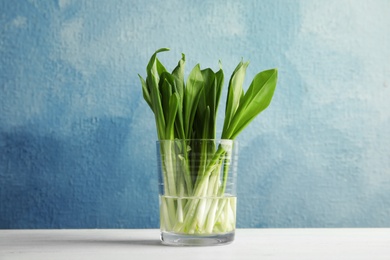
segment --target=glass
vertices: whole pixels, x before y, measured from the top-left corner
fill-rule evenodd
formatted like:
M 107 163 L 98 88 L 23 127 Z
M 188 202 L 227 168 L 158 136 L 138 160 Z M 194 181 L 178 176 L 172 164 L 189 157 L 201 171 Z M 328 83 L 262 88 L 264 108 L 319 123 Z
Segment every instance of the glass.
M 230 243 L 234 240 L 236 221 L 236 202 L 237 152 L 238 148 L 237 141 L 229 140 L 179 140 L 162 140 L 157 142 L 158 173 L 159 179 L 160 217 L 161 240 L 163 244 L 172 245 L 218 245 Z

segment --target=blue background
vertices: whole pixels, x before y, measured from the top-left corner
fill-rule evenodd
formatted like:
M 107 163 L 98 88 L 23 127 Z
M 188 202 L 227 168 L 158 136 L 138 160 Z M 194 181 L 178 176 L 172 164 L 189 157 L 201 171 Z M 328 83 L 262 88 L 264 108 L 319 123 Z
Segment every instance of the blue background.
M 167 67 L 172 70 L 184 52 L 187 58 L 187 74 L 198 61 L 202 68 L 218 69 L 218 60 L 222 61 L 227 81 L 235 67 L 242 58 L 251 62 L 247 71 L 246 88 L 257 71 L 277 67 L 279 71 L 278 85 L 272 104 L 239 137 L 238 227 L 390 227 L 390 0 L 271 1 L 188 1 L 62 0 L 54 1 L 24 0 L 0 1 L 0 228 L 158 228 L 158 199 L 155 146 L 156 134 L 153 116 L 143 99 L 137 74 L 146 75 L 145 68 L 152 53 L 160 47 L 170 47 L 171 51 L 158 56 Z M 226 83 L 220 108 L 222 113 L 226 95 Z M 223 116 L 221 112 L 218 118 L 220 127 Z

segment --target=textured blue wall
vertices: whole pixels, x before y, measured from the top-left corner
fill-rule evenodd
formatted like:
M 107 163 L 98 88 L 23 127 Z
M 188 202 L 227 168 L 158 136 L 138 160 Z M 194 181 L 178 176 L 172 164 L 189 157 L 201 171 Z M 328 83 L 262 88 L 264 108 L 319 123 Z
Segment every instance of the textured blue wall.
M 12 1 L 0 0 L 0 228 L 141 228 L 158 227 L 158 206 L 155 158 L 155 127 L 152 114 L 143 100 L 137 74 L 145 75 L 145 67 L 151 54 L 160 47 L 171 47 L 171 52 L 161 54 L 160 59 L 172 69 L 184 52 L 187 56 L 187 72 L 199 61 L 202 66 L 217 69 L 221 59 L 227 78 L 241 58 L 251 61 L 247 74 L 247 84 L 259 70 L 279 67 L 279 83 L 271 106 L 240 135 L 238 227 L 323 227 L 390 226 L 390 0 L 275 1 L 150 1 L 100 0 L 94 1 L 60 0 L 56 1 L 22 0 Z

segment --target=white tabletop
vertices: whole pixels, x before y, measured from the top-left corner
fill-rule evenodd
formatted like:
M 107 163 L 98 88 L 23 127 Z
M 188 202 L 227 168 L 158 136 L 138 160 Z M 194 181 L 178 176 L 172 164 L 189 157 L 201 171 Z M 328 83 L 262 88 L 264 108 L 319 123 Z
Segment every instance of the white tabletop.
M 154 259 L 162 260 L 167 259 L 171 260 L 178 259 L 184 260 L 199 259 L 305 259 L 390 259 L 390 229 L 380 228 L 376 229 L 236 229 L 236 237 L 234 242 L 228 245 L 204 247 L 174 247 L 161 245 L 159 238 L 159 229 L 127 229 L 105 230 L 0 230 L 0 260 L 16 259 L 20 260 L 27 259 L 31 260 L 38 259 L 84 259 L 107 259 L 111 260 L 122 259 L 141 259 L 145 260 Z

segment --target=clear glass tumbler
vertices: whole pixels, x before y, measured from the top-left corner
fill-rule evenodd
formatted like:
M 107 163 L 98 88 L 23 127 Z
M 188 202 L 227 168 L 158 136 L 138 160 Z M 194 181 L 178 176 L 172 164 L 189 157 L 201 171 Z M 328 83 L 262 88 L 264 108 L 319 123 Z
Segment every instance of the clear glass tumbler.
M 157 142 L 157 149 L 159 184 L 160 208 L 160 218 L 161 240 L 163 244 L 169 245 L 192 246 L 220 245 L 229 243 L 234 240 L 236 221 L 236 187 L 238 148 L 237 141 L 231 140 L 162 140 Z

